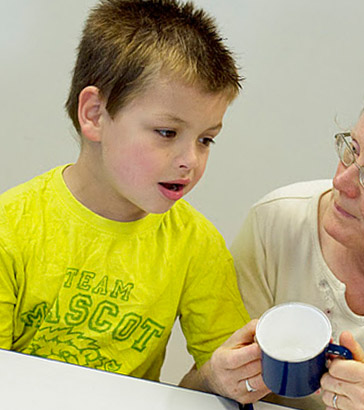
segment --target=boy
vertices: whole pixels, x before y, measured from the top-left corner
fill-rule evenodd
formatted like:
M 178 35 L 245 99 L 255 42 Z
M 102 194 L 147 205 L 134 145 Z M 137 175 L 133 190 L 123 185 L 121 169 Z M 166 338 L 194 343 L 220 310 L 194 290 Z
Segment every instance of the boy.
M 154 380 L 158 380 L 169 336 L 176 317 L 180 318 L 188 349 L 197 363 L 182 382 L 183 386 L 212 391 L 246 402 L 261 398 L 267 391 L 261 379 L 258 347 L 252 344 L 255 326 L 251 323 L 228 339 L 230 335 L 248 321 L 248 315 L 240 301 L 232 261 L 223 240 L 210 223 L 181 198 L 192 189 L 203 175 L 210 147 L 221 128 L 226 108 L 238 93 L 240 80 L 232 57 L 219 38 L 212 20 L 190 4 L 182 5 L 173 0 L 105 0 L 92 10 L 84 29 L 66 108 L 80 137 L 80 156 L 75 164 L 59 167 L 3 194 L 0 199 L 0 347 L 68 362 Z

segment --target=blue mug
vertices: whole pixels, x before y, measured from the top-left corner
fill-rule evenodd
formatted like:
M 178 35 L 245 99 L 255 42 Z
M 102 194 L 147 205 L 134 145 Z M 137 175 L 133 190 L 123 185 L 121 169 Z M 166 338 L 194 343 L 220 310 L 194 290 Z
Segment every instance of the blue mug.
M 292 302 L 278 305 L 266 311 L 259 319 L 256 330 L 256 340 L 262 351 L 262 376 L 266 385 L 270 390 L 278 395 L 295 398 L 310 395 L 320 388 L 320 379 L 327 370 L 326 361 L 328 355 L 335 355 L 347 359 L 352 359 L 351 351 L 341 346 L 330 343 L 332 328 L 330 322 L 325 314 L 317 308 L 307 304 Z

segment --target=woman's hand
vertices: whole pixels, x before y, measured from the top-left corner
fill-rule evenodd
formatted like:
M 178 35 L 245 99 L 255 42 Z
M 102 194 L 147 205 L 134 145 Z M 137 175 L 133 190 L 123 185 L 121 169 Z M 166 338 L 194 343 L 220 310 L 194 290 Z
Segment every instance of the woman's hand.
M 261 353 L 259 347 L 254 341 L 255 332 L 257 320 L 253 320 L 237 331 L 223 344 L 214 352 L 210 360 L 201 367 L 199 371 L 195 370 L 199 375 L 199 387 L 188 382 L 189 374 L 182 380 L 181 385 L 187 387 L 198 388 L 202 390 L 213 392 L 223 396 L 231 398 L 243 404 L 255 402 L 270 392 L 263 382 L 261 374 Z
M 343 332 L 340 337 L 340 344 L 353 352 L 353 360 L 347 360 L 336 358 L 329 364 L 329 371 L 321 378 L 321 386 L 323 390 L 322 399 L 327 406 L 327 410 L 335 409 L 346 410 L 364 410 L 364 352 L 360 345 L 355 340 L 350 332 Z

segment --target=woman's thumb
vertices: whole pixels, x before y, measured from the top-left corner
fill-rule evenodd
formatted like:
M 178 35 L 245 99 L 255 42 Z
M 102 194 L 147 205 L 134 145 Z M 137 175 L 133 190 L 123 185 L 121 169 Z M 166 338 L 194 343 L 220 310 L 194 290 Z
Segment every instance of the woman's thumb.
M 356 341 L 351 333 L 347 331 L 345 331 L 341 333 L 340 338 L 340 345 L 344 346 L 345 347 L 351 351 L 353 355 L 353 359 L 364 363 L 364 352 L 363 350 L 357 341 Z

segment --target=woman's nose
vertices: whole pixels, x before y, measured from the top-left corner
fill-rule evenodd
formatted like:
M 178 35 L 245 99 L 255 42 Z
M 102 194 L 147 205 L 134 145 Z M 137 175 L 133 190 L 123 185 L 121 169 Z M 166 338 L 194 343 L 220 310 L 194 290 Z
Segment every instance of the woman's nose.
M 350 198 L 354 198 L 358 196 L 360 192 L 359 172 L 354 163 L 348 167 L 339 162 L 333 181 L 333 185 L 335 189 L 339 191 L 343 194 Z

